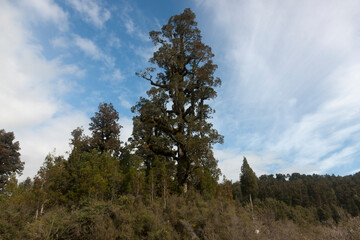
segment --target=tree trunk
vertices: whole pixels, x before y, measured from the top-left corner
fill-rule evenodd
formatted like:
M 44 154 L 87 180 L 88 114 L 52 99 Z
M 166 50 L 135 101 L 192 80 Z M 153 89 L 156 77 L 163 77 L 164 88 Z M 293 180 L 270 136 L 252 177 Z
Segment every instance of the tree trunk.
M 178 144 L 178 156 L 177 175 L 178 186 L 183 188 L 183 192 L 186 193 L 187 189 L 187 180 L 188 174 L 187 159 L 185 154 L 180 144 Z
M 253 208 L 253 204 L 251 194 L 250 195 L 250 203 L 251 207 L 252 219 L 254 222 L 254 217 Z
M 44 201 L 41 206 L 40 215 L 40 216 L 43 215 L 44 209 Z
M 154 184 L 153 173 L 151 173 L 151 204 L 153 202 L 154 198 Z
M 164 206 L 163 206 L 165 210 L 166 208 L 167 203 L 166 200 L 166 180 L 164 177 L 163 182 L 163 196 Z

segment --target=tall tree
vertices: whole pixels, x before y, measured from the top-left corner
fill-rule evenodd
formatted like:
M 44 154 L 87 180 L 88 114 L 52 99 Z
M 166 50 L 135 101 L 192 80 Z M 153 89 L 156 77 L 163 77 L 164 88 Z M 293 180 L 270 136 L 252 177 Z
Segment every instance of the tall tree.
M 0 190 L 2 190 L 6 184 L 9 178 L 12 174 L 16 173 L 20 174 L 24 167 L 24 162 L 20 162 L 20 155 L 19 151 L 20 149 L 18 141 L 14 142 L 15 137 L 13 132 L 6 132 L 3 128 L 0 132 Z
M 107 104 L 108 103 L 101 103 L 98 108 L 98 112 L 95 112 L 95 116 L 91 117 L 91 121 L 89 129 L 92 133 L 92 144 L 94 148 L 98 148 L 101 153 L 109 151 L 116 156 L 120 153 L 121 146 L 120 135 L 120 129 L 123 127 L 118 123 L 119 117 L 118 113 L 111 103 Z
M 217 167 L 217 162 L 213 155 L 212 146 L 216 143 L 222 143 L 223 138 L 213 127 L 209 120 L 214 110 L 208 105 L 208 101 L 216 97 L 216 92 L 214 88 L 220 86 L 221 80 L 213 76 L 217 66 L 212 62 L 213 54 L 210 47 L 204 44 L 195 20 L 195 14 L 189 9 L 185 9 L 183 14 L 172 16 L 167 24 L 162 27 L 161 31 L 150 31 L 150 37 L 155 45 L 160 47 L 149 61 L 158 67 L 151 67 L 137 74 L 151 83 L 152 88 L 147 92 L 149 99 L 142 98 L 132 110 L 138 114 L 134 119 L 134 138 L 141 139 L 147 149 L 158 155 L 164 156 L 169 160 L 176 161 L 176 177 L 178 184 L 186 188 L 188 183 L 198 184 L 202 177 L 198 177 L 200 171 L 205 177 L 209 175 L 216 180 L 220 173 Z M 197 176 L 193 173 L 197 171 Z
M 243 163 L 243 164 L 241 168 L 240 181 L 241 185 L 241 189 L 243 197 L 256 197 L 258 192 L 258 180 L 254 172 L 251 168 L 247 161 L 247 160 L 244 156 Z

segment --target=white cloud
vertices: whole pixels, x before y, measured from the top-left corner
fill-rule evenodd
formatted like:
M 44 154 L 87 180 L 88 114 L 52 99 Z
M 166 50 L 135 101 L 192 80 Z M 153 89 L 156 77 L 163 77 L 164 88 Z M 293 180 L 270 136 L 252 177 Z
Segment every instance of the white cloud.
M 113 35 L 115 34 L 111 34 L 109 39 L 108 42 L 109 46 L 111 47 L 120 48 L 122 46 L 121 41 L 120 39 L 115 36 Z
M 113 74 L 109 75 L 109 79 L 107 79 L 113 82 L 117 82 L 118 83 L 123 81 L 124 80 L 124 76 L 120 70 L 119 69 L 115 69 L 112 73 Z
M 216 43 L 222 43 L 212 47 L 214 51 L 223 54 L 223 58 L 218 58 L 220 68 L 225 67 L 223 87 L 220 97 L 220 103 L 216 105 L 217 115 L 215 121 L 225 135 L 225 144 L 230 137 L 232 144 L 238 144 L 237 148 L 252 152 L 274 152 L 277 159 L 284 160 L 286 164 L 274 167 L 273 171 L 295 171 L 307 173 L 315 172 L 320 173 L 335 171 L 341 172 L 346 165 L 355 164 L 357 158 L 360 154 L 357 144 L 360 140 L 360 120 L 359 96 L 360 65 L 359 30 L 360 2 L 351 0 L 345 1 L 237 1 L 233 0 L 219 1 L 196 1 L 202 12 L 200 18 L 202 22 L 211 22 L 204 28 L 212 28 L 209 38 Z M 234 161 L 226 161 L 231 165 L 223 167 L 231 171 Z M 226 145 L 230 150 L 235 147 Z
M 106 54 L 100 49 L 98 47 L 92 40 L 80 37 L 81 36 L 75 36 L 75 45 L 81 49 L 84 53 L 92 58 L 92 59 L 102 61 L 108 65 L 109 67 L 113 67 L 115 59 L 112 57 Z
M 54 116 L 45 123 L 36 127 L 23 129 L 15 133 L 16 140 L 20 142 L 21 152 L 21 158 L 25 163 L 22 179 L 26 178 L 28 176 L 34 176 L 40 168 L 46 156 L 55 149 L 57 155 L 65 155 L 70 149 L 69 144 L 72 130 L 80 126 L 87 126 L 89 120 L 83 112 L 72 111 L 62 112 L 58 118 Z
M 308 86 L 314 87 L 309 94 L 318 94 L 317 88 L 322 87 L 324 75 L 332 73 L 332 67 L 342 61 L 356 49 L 356 32 L 357 24 L 354 20 L 359 8 L 357 1 L 343 1 L 341 5 L 336 1 L 319 1 L 315 3 L 311 1 L 288 1 L 284 4 L 280 1 L 206 1 L 202 3 L 209 7 L 214 17 L 212 22 L 221 33 L 216 36 L 228 36 L 220 40 L 227 43 L 220 46 L 226 50 L 224 51 L 233 74 L 231 81 L 233 91 L 241 91 L 241 94 L 237 94 L 239 100 L 244 100 L 253 104 L 263 104 L 271 101 L 276 106 L 283 103 L 284 99 L 290 99 L 295 96 L 309 93 Z
M 110 73 L 106 74 L 103 75 L 100 79 L 109 83 L 113 85 L 114 86 L 118 87 L 120 83 L 122 83 L 125 78 L 122 72 L 118 69 L 117 68 L 113 69 L 109 68 Z
M 294 122 L 292 126 L 279 136 L 279 139 L 275 145 L 271 144 L 268 147 L 278 152 L 291 154 L 295 152 L 294 166 L 289 167 L 292 169 L 300 168 L 306 168 L 314 172 L 323 173 L 335 167 L 339 167 L 349 163 L 349 156 L 354 156 L 359 151 L 358 144 L 360 140 L 360 108 L 357 106 L 360 101 L 360 85 L 356 83 L 360 80 L 360 63 L 345 69 L 341 68 L 331 76 L 337 89 L 337 96 L 326 101 L 320 106 L 317 111 L 304 115 L 298 122 Z
M 26 17 L 30 17 L 32 20 L 37 21 L 39 20 L 44 21 L 51 21 L 57 25 L 61 30 L 67 30 L 68 28 L 68 14 L 59 6 L 52 0 L 22 0 L 19 2 L 24 11 L 26 15 Z
M 129 6 L 124 6 L 122 7 L 122 11 L 120 17 L 125 28 L 127 33 L 131 36 L 140 39 L 141 41 L 148 42 L 150 41 L 149 35 L 146 33 L 145 35 L 144 32 L 142 29 L 140 29 L 139 25 L 135 24 L 135 23 L 132 16 L 130 16 L 134 13 L 134 9 L 128 5 Z M 140 13 L 138 11 L 138 15 L 137 18 L 144 18 L 144 16 Z
M 134 33 L 135 29 L 135 26 L 133 20 L 129 18 L 125 18 L 127 19 L 124 19 L 124 24 L 126 29 L 129 34 L 130 34 Z
M 67 2 L 75 9 L 79 12 L 84 19 L 88 22 L 99 28 L 102 28 L 106 21 L 110 19 L 111 15 L 110 11 L 103 7 L 99 5 L 96 1 L 92 0 L 68 0 Z
M 67 76 L 80 76 L 84 73 L 75 65 L 70 65 L 63 63 L 61 58 L 48 59 L 44 56 L 42 47 L 37 42 L 36 36 L 31 35 L 31 28 L 27 18 L 32 10 L 28 6 L 18 5 L 14 2 L 0 1 L 0 87 L 0 126 L 7 131 L 13 131 L 16 138 L 20 143 L 22 159 L 25 163 L 24 177 L 34 175 L 41 165 L 47 153 L 53 149 L 59 147 L 62 154 L 64 141 L 68 142 L 69 129 L 73 128 L 73 119 L 84 122 L 84 114 L 74 111 L 62 101 L 64 94 L 72 90 L 73 84 L 67 80 Z M 37 1 L 33 7 L 50 11 L 55 19 L 61 19 L 60 8 L 51 1 Z M 49 16 L 44 17 L 38 14 L 37 24 L 48 24 Z M 52 24 L 58 24 L 55 20 Z M 58 9 L 53 11 L 50 9 Z
M 60 48 L 65 48 L 69 47 L 69 39 L 68 39 L 64 37 L 57 37 L 51 40 L 51 44 L 55 47 Z
M 360 172 L 360 167 L 359 169 L 353 170 L 353 171 L 348 174 L 351 174 L 352 175 Z
M 69 85 L 64 83 L 63 75 L 72 74 L 79 70 L 75 65 L 64 65 L 57 59 L 48 61 L 42 55 L 42 51 L 41 46 L 29 43 L 29 39 L 33 37 L 24 26 L 23 21 L 26 21 L 18 10 L 12 5 L 2 2 L 1 7 L 0 28 L 2 33 L 0 37 L 0 64 L 1 68 L 0 75 L 0 79 L 2 87 L 0 88 L 1 108 L 2 112 L 7 113 L 0 120 L 2 126 L 12 128 L 16 126 L 25 126 L 32 124 L 40 123 L 53 115 L 57 110 L 57 95 L 66 92 Z

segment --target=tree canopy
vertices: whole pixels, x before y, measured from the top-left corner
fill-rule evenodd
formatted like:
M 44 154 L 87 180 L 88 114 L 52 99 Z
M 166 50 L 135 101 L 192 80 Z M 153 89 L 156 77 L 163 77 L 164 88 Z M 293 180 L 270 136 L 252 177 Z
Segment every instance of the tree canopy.
M 14 142 L 15 137 L 13 132 L 7 132 L 2 128 L 0 131 L 0 191 L 4 187 L 8 180 L 11 175 L 15 173 L 20 174 L 24 167 L 24 162 L 21 163 L 19 149 L 20 151 L 19 141 Z
M 118 113 L 111 103 L 101 103 L 98 108 L 98 112 L 95 112 L 95 116 L 91 117 L 91 121 L 89 130 L 92 131 L 92 137 L 91 142 L 93 147 L 99 149 L 102 154 L 102 152 L 111 151 L 114 155 L 119 155 L 121 147 L 120 134 L 120 129 L 123 127 L 118 123 L 119 117 Z

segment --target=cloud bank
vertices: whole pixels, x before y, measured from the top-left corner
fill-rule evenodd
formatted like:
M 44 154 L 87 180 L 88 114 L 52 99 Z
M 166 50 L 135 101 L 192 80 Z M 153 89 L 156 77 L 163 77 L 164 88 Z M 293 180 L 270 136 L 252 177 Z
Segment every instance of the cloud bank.
M 66 77 L 79 75 L 83 72 L 75 65 L 62 63 L 61 58 L 48 59 L 44 56 L 42 46 L 36 42 L 36 38 L 32 33 L 28 18 L 35 8 L 37 17 L 33 19 L 38 24 L 46 24 L 50 21 L 61 30 L 65 30 L 67 15 L 52 1 L 34 1 L 33 5 L 26 1 L 15 2 L 11 1 L 0 1 L 0 53 L 0 112 L 2 112 L 0 119 L 0 126 L 6 130 L 15 132 L 15 140 L 20 142 L 21 152 L 21 158 L 25 163 L 24 176 L 31 176 L 35 175 L 47 154 L 56 147 L 59 154 L 64 154 L 68 149 L 65 143 L 69 141 L 71 130 L 75 128 L 77 124 L 83 124 L 87 122 L 86 115 L 82 112 L 74 110 L 63 101 L 63 97 L 72 90 L 73 83 L 68 81 Z

